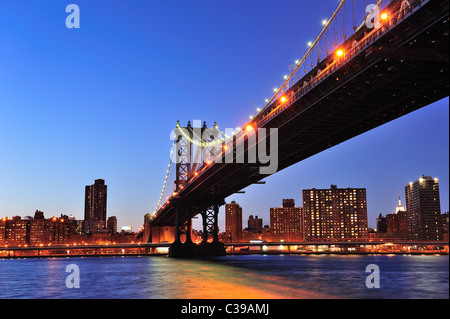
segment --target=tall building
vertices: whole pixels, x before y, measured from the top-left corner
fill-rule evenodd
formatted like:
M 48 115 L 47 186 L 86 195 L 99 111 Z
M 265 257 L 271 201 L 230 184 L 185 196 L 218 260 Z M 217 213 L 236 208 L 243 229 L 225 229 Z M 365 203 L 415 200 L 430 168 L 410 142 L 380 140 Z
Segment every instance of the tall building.
M 292 242 L 299 241 L 303 241 L 303 224 L 302 207 L 295 207 L 295 199 L 283 199 L 283 203 L 282 207 L 274 208 L 270 208 L 270 226 L 274 241 L 287 241 Z
M 6 242 L 6 224 L 7 218 L 4 218 L 0 219 L 0 247 L 1 247 L 5 246 Z
M 397 237 L 406 237 L 410 234 L 409 225 L 409 220 L 408 213 L 405 211 L 401 211 L 395 214 L 387 214 L 386 216 L 387 232 L 390 236 Z
M 305 238 L 306 240 L 327 239 L 325 240 L 356 238 L 368 238 L 368 232 L 367 209 L 366 189 L 362 188 L 352 188 L 340 189 L 335 185 L 331 185 L 331 189 L 315 189 L 303 190 L 303 199 Z
M 49 230 L 48 228 L 49 234 L 50 242 L 54 244 L 63 244 L 69 241 L 73 235 L 74 231 L 72 224 L 67 215 L 61 215 L 61 218 L 52 217 L 49 226 Z
M 49 231 L 50 226 L 51 222 L 45 219 L 41 218 L 42 219 L 36 219 L 31 222 L 30 223 L 30 237 L 29 241 L 30 245 L 35 246 L 37 246 L 41 244 L 48 244 L 52 242 Z
M 405 187 L 406 201 L 407 209 L 409 216 L 410 229 L 412 237 L 421 240 L 442 240 L 443 238 L 442 219 L 441 214 L 439 188 L 439 182 L 437 178 L 434 179 L 429 176 L 423 176 Z
M 93 185 L 86 186 L 85 191 L 85 209 L 84 220 L 90 223 L 85 223 L 91 225 L 90 229 L 92 230 L 99 227 L 103 228 L 106 226 L 107 202 L 107 185 L 105 185 L 105 181 L 102 179 L 97 179 Z M 93 224 L 98 225 L 95 227 L 92 226 Z
M 229 204 L 225 204 L 225 214 L 226 234 L 226 238 L 231 241 L 238 242 L 242 237 L 242 208 L 234 200 Z

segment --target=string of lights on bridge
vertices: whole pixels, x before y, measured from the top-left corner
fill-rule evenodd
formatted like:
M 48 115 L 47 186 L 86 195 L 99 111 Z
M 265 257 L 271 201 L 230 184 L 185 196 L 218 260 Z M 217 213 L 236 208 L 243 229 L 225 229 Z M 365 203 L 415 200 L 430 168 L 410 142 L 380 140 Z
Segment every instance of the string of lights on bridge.
M 214 129 L 218 130 L 220 138 L 216 138 L 211 141 L 207 142 L 195 134 L 194 130 L 190 130 L 188 135 L 183 129 L 179 129 L 179 133 L 192 144 L 201 148 L 214 147 L 225 143 L 224 150 L 228 149 L 226 144 L 234 138 L 235 136 L 243 131 L 253 130 L 252 123 L 262 112 L 271 106 L 274 101 L 278 100 L 282 103 L 287 102 L 287 98 L 283 95 L 285 89 L 288 90 L 290 82 L 295 83 L 293 79 L 302 66 L 304 66 L 304 73 L 308 73 L 306 64 L 307 60 L 312 58 L 313 51 L 317 48 L 317 64 L 321 62 L 320 55 L 320 42 L 325 35 L 326 42 L 329 38 L 327 32 L 334 21 L 334 37 L 333 50 L 332 54 L 338 59 L 345 58 L 346 54 L 345 49 L 338 46 L 337 41 L 337 30 L 336 23 L 338 14 L 342 11 L 344 16 L 343 19 L 344 24 L 343 33 L 343 43 L 347 39 L 346 20 L 346 4 L 349 0 L 341 0 L 339 4 L 329 19 L 325 19 L 321 21 L 322 29 L 315 40 L 307 43 L 308 49 L 302 58 L 295 61 L 295 68 L 289 74 L 282 77 L 284 81 L 279 88 L 273 88 L 274 94 L 270 99 L 265 99 L 265 105 L 261 108 L 256 109 L 257 113 L 250 116 L 250 122 L 243 126 L 244 129 L 238 127 L 229 135 L 219 130 L 217 124 L 214 125 Z M 171 150 L 169 163 L 166 176 L 158 204 L 152 215 L 154 219 L 159 209 L 170 202 L 170 197 L 177 195 L 172 191 L 170 196 L 166 196 L 166 202 L 161 206 L 172 166 L 172 162 L 173 154 L 176 148 L 176 140 Z M 358 28 L 356 18 L 356 4 L 357 0 L 351 0 L 353 16 L 353 32 L 356 33 L 360 28 L 364 26 L 368 17 L 373 17 L 376 8 L 380 8 L 383 0 L 379 0 L 370 12 L 365 12 L 363 21 Z M 381 21 L 385 21 L 389 19 L 389 14 L 380 10 L 379 17 Z M 193 178 L 199 175 L 197 171 L 193 173 Z M 326 56 L 330 55 L 326 45 Z M 368 0 L 364 0 L 364 10 Z M 311 63 L 311 69 L 315 68 L 314 63 Z M 298 75 L 299 82 L 303 77 Z M 176 128 L 180 128 L 179 122 Z M 208 160 L 207 165 L 212 163 Z
M 346 19 L 346 10 L 345 6 L 348 0 L 341 0 L 338 6 L 329 19 L 324 19 L 321 23 L 323 27 L 322 30 L 316 38 L 315 41 L 311 41 L 307 43 L 308 49 L 302 59 L 295 61 L 296 68 L 288 75 L 283 76 L 284 81 L 280 87 L 281 88 L 273 88 L 274 94 L 271 99 L 265 99 L 265 106 L 256 110 L 258 114 L 270 106 L 280 95 L 284 94 L 284 88 L 289 89 L 289 84 L 291 80 L 308 59 L 315 48 L 318 48 L 317 52 L 318 56 L 317 62 L 320 62 L 320 53 L 319 46 L 320 40 L 322 40 L 324 35 L 328 30 L 342 8 L 344 8 L 344 19 L 343 38 L 345 42 L 347 37 L 347 33 L 345 29 Z M 365 24 L 367 17 L 372 15 L 374 12 L 374 8 L 366 17 L 365 15 L 361 25 L 357 29 L 356 20 L 356 0 L 352 0 L 353 22 L 353 27 L 354 33 Z M 341 58 L 345 56 L 345 51 L 342 49 L 338 49 L 337 40 L 336 26 L 335 24 L 334 45 L 335 55 L 337 58 Z M 387 13 L 381 13 L 381 20 L 387 20 Z M 375 6 L 379 8 L 383 0 L 379 0 Z M 280 99 L 283 104 L 286 100 L 286 97 L 281 96 Z M 256 115 L 250 115 L 250 120 L 254 119 Z M 364 0 L 364 9 L 368 1 Z M 307 72 L 306 65 L 305 67 L 305 75 Z M 328 56 L 329 51 L 325 50 Z M 314 67 L 313 62 L 310 67 Z M 302 78 L 299 74 L 298 79 Z M 327 40 L 330 37 L 326 36 Z
M 167 170 L 165 179 L 161 193 L 157 206 L 153 214 L 153 216 L 154 216 L 160 207 L 163 199 L 167 184 L 170 173 L 170 171 L 172 164 L 172 159 L 174 151 L 176 146 L 176 142 L 174 140 L 174 142 L 171 149 L 170 155 L 170 159 Z

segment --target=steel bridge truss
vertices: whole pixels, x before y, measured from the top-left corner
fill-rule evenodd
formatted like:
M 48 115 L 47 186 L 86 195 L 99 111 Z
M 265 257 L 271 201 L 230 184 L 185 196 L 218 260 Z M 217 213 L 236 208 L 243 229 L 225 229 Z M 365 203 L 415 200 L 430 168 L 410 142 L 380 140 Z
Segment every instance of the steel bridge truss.
M 193 250 L 196 250 L 195 255 L 225 255 L 225 250 L 224 245 L 218 241 L 218 217 L 219 209 L 224 203 L 209 204 L 206 198 L 204 203 L 179 200 L 174 202 L 175 208 L 175 242 L 171 245 L 169 254 L 178 256 L 191 255 Z M 195 172 L 202 162 L 214 156 L 214 147 L 209 146 L 216 136 L 210 135 L 203 139 L 203 134 L 207 129 L 205 121 L 200 129 L 194 129 L 188 121 L 187 127 L 181 127 L 177 124 L 176 133 L 176 169 L 175 192 L 182 190 L 184 186 L 192 176 L 192 172 Z M 191 233 L 192 231 L 192 217 L 199 214 L 202 216 L 203 227 L 202 234 L 202 243 L 197 247 L 192 241 Z M 193 150 L 193 140 L 197 140 L 195 153 Z

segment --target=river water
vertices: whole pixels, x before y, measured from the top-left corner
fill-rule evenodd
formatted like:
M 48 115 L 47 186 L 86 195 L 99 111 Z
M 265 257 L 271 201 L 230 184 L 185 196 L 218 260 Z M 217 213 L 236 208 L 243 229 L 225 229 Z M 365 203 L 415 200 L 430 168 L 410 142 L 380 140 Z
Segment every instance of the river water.
M 449 299 L 449 256 L 403 256 L 370 255 L 356 256 L 319 255 L 250 255 L 248 256 L 230 256 L 202 259 L 174 259 L 163 256 L 125 257 L 54 258 L 46 259 L 0 259 L 0 298 L 96 298 L 105 299 L 116 298 L 139 299 L 305 299 L 342 298 L 430 298 Z M 369 289 L 366 285 L 366 277 L 372 274 L 365 271 L 368 265 L 378 265 L 380 288 Z M 67 288 L 66 277 L 76 275 L 66 271 L 66 267 L 72 264 L 76 265 L 79 270 L 79 288 Z

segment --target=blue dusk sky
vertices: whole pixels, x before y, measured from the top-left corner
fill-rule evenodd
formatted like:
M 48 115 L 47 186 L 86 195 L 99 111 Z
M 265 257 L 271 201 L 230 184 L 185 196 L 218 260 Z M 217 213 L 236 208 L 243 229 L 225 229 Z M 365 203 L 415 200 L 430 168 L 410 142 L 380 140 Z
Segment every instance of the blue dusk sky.
M 108 186 L 108 216 L 117 216 L 119 226 L 132 224 L 134 231 L 143 224 L 144 214 L 153 211 L 158 201 L 169 160 L 170 134 L 178 119 L 185 124 L 188 120 L 217 121 L 221 128 L 243 126 L 252 112 L 253 101 L 260 107 L 280 84 L 290 65 L 305 53 L 307 43 L 315 38 L 321 27 L 321 20 L 329 18 L 338 0 L 305 1 L 293 0 L 70 0 L 0 1 L 0 217 L 33 215 L 36 209 L 44 211 L 46 217 L 70 214 L 81 220 L 84 215 L 84 187 L 98 179 L 105 179 Z M 404 201 L 404 186 L 424 174 L 440 178 L 442 213 L 449 210 L 449 102 L 446 98 L 310 158 L 266 179 L 267 185 L 255 185 L 246 189 L 246 193 L 232 196 L 227 201 L 236 200 L 243 208 L 244 226 L 250 214 L 261 216 L 269 225 L 269 208 L 280 206 L 283 198 L 294 198 L 301 207 L 302 189 L 330 187 L 332 183 L 343 187 L 367 187 L 369 227 L 375 227 L 376 215 L 394 212 L 399 192 Z M 66 28 L 66 5 L 76 3 L 80 9 L 80 29 Z M 219 226 L 224 227 L 223 207 Z

